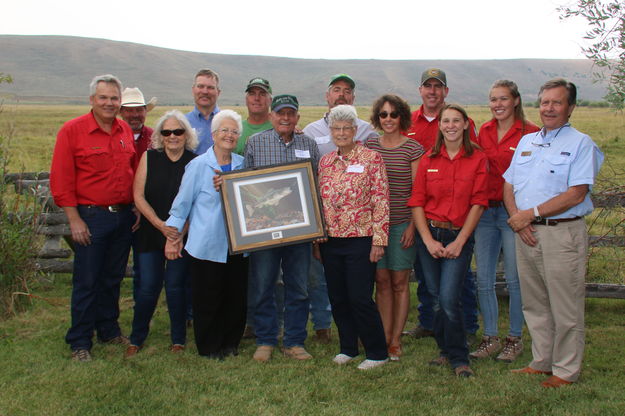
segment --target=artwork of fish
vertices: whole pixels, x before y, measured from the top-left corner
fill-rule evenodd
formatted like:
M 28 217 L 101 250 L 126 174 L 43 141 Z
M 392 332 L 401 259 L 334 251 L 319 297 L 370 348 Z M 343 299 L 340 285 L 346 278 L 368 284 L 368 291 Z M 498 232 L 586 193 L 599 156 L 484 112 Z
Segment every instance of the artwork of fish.
M 284 188 L 275 189 L 271 188 L 265 195 L 261 197 L 253 204 L 246 204 L 245 206 L 249 217 L 253 215 L 254 211 L 264 207 L 277 206 L 282 199 L 287 196 L 293 192 L 290 187 L 282 187 Z

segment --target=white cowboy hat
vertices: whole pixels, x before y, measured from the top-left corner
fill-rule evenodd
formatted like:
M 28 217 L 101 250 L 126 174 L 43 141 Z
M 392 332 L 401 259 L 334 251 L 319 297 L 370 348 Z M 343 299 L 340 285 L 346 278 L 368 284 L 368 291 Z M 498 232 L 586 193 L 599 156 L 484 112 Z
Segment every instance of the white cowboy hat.
M 136 88 L 125 88 L 122 94 L 122 98 L 121 107 L 134 107 L 145 106 L 147 111 L 148 112 L 152 110 L 155 106 L 157 102 L 157 97 L 152 97 L 146 105 L 146 103 L 143 95 L 139 88 L 135 87 Z

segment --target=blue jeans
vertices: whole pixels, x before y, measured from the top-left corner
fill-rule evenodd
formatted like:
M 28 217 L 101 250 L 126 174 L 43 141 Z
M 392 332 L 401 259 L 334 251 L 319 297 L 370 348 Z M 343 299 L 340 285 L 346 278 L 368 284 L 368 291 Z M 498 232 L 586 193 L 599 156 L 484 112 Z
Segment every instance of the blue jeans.
M 314 330 L 327 329 L 331 328 L 332 315 L 324 269 L 322 263 L 317 260 L 312 258 L 309 276 L 308 277 L 308 292 L 310 300 L 310 312 Z
M 164 251 L 138 252 L 139 267 L 142 271 L 140 287 L 135 305 L 130 340 L 133 345 L 142 346 L 149 333 L 149 325 L 153 315 L 164 283 L 171 328 L 171 338 L 172 344 L 184 345 L 186 341 L 186 297 L 185 290 L 189 273 L 189 258 L 185 251 L 182 258 L 173 261 L 165 260 Z
M 72 322 L 65 338 L 72 350 L 81 349 L 91 350 L 92 345 L 92 337 L 95 329 L 99 340 L 106 341 L 122 334 L 118 323 L 120 284 L 125 274 L 132 237 L 131 228 L 136 218 L 130 208 L 117 212 L 110 212 L 97 207 L 78 206 L 79 215 L 88 227 L 91 234 L 91 244 L 85 246 L 74 244 L 75 253 L 74 257 L 73 284 L 71 302 L 71 314 Z
M 507 223 L 508 215 L 505 207 L 491 207 L 483 213 L 475 232 L 475 253 L 477 268 L 477 281 L 479 302 L 484 324 L 484 336 L 498 336 L 498 306 L 497 297 L 495 292 L 496 268 L 500 252 L 503 246 L 505 277 L 509 294 L 509 300 L 510 336 L 521 336 L 523 323 L 522 305 L 519 278 L 516 265 L 515 242 L 515 234 Z
M 463 285 L 461 295 L 461 301 L 465 325 L 465 329 L 468 333 L 475 334 L 479 328 L 475 280 L 470 268 L 470 260 L 463 281 Z M 417 249 L 417 256 L 414 265 L 415 276 L 418 283 L 417 290 L 417 296 L 419 303 L 417 309 L 419 313 L 419 325 L 424 328 L 429 330 L 433 330 L 433 320 L 434 316 L 433 309 L 433 300 L 428 290 L 427 283 L 424 278 L 421 263 Z
M 137 249 L 138 241 L 137 232 L 133 232 L 132 240 L 131 245 L 132 249 L 133 265 L 133 301 L 136 303 L 138 296 L 140 284 L 140 269 Z
M 308 317 L 309 303 L 307 291 L 307 281 L 312 253 L 310 243 L 303 243 L 257 251 L 250 254 L 250 264 L 253 283 L 257 291 L 255 298 L 254 313 L 254 325 L 257 345 L 265 345 L 276 346 L 278 334 L 278 320 L 275 293 L 275 288 L 280 266 L 282 267 L 285 295 L 284 334 L 283 343 L 284 347 L 303 346 L 307 335 L 306 326 Z
M 440 258 L 436 259 L 431 256 L 422 239 L 417 237 L 417 251 L 428 290 L 433 300 L 433 310 L 434 314 L 433 325 L 434 336 L 440 350 L 440 354 L 448 358 L 453 368 L 463 365 L 468 365 L 469 361 L 464 322 L 460 300 L 463 283 L 471 256 L 473 247 L 473 236 L 468 240 L 463 247 L 459 256 L 455 259 Z M 459 231 L 450 230 L 429 226 L 432 237 L 446 246 L 456 239 Z

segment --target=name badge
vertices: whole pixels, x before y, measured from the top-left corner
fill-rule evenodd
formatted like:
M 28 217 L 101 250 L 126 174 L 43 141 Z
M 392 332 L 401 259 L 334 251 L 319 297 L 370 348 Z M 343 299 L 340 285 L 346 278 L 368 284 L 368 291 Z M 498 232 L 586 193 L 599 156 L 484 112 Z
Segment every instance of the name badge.
M 295 156 L 299 158 L 310 158 L 310 152 L 307 150 L 303 150 L 295 149 Z
M 438 169 L 427 169 L 427 172 L 438 172 Z
M 364 166 L 359 164 L 355 164 L 353 165 L 349 165 L 347 168 L 346 172 L 351 173 L 363 173 L 364 171 Z
M 514 147 L 509 147 L 509 150 L 514 151 L 517 149 Z
M 523 151 L 522 153 L 521 151 L 521 156 L 531 156 L 532 152 L 530 151 Z
M 316 137 L 315 140 L 317 144 L 325 144 L 330 142 L 330 136 L 322 136 L 320 137 Z

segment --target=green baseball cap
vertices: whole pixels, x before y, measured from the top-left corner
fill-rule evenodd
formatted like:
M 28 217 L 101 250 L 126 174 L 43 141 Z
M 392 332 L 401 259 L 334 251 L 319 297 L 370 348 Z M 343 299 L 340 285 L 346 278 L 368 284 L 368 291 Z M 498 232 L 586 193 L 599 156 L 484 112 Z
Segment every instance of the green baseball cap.
M 423 72 L 421 77 L 421 81 L 420 85 L 423 85 L 427 80 L 432 79 L 436 79 L 440 81 L 444 86 L 447 86 L 446 75 L 444 71 L 440 69 L 436 68 L 430 68 Z
M 299 104 L 297 99 L 295 96 L 287 94 L 281 94 L 283 95 L 278 95 L 273 98 L 271 106 L 271 110 L 275 112 L 279 111 L 283 108 L 287 107 L 292 108 L 297 111 L 299 107 Z
M 257 77 L 250 80 L 246 88 L 245 92 L 247 92 L 253 87 L 258 87 L 271 94 L 272 90 L 269 81 L 263 78 Z
M 336 74 L 331 77 L 328 86 L 332 85 L 336 82 L 340 80 L 342 80 L 346 82 L 350 85 L 352 89 L 355 89 L 355 83 L 353 79 L 348 75 L 344 73 L 339 73 L 341 74 Z

